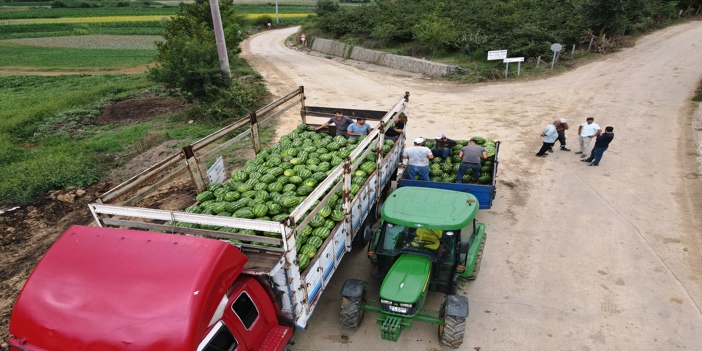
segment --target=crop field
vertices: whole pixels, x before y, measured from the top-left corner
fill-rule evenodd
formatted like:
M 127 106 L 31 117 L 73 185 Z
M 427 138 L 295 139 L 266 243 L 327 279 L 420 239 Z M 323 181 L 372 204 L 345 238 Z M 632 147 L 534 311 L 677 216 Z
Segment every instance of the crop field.
M 90 36 L 76 36 L 56 37 L 38 38 L 16 39 L 7 40 L 6 42 L 30 46 L 53 48 L 99 49 L 139 50 L 156 50 L 154 42 L 160 40 L 164 39 L 160 36 L 138 35 L 92 35 Z
M 131 49 L 90 49 L 30 46 L 6 42 L 0 42 L 0 66 L 20 66 L 43 67 L 49 70 L 64 70 L 72 68 L 100 68 L 105 69 L 130 67 L 152 62 L 157 50 Z

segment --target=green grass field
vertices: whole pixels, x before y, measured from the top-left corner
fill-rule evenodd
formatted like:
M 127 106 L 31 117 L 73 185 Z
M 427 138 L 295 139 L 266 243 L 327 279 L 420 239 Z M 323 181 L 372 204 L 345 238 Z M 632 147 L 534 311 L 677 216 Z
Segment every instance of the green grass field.
M 0 67 L 16 66 L 31 67 L 44 67 L 48 70 L 68 70 L 76 68 L 103 69 L 115 69 L 141 65 L 153 61 L 156 50 L 97 49 L 57 48 L 50 48 L 22 45 L 5 42 L 0 42 Z

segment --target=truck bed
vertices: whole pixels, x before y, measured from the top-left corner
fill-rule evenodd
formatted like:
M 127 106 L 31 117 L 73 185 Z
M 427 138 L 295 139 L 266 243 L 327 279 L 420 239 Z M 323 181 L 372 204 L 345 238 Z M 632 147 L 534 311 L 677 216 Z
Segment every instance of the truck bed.
M 469 193 L 475 196 L 478 200 L 480 205 L 480 209 L 490 209 L 496 193 L 496 180 L 498 165 L 499 165 L 498 156 L 500 144 L 500 141 L 496 141 L 495 144 L 496 148 L 494 157 L 492 173 L 492 180 L 491 184 L 449 183 L 415 180 L 408 179 L 408 175 L 407 168 L 404 169 L 400 177 L 398 177 L 398 182 L 397 187 L 410 186 L 443 189 Z

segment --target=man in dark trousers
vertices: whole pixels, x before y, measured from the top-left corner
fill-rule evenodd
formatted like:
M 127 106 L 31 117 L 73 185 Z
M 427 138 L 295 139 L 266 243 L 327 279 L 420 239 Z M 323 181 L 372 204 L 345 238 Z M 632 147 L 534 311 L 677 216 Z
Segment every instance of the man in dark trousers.
M 462 148 L 458 155 L 462 161 L 457 172 L 456 179 L 456 183 L 463 183 L 463 177 L 467 170 L 472 170 L 471 181 L 474 182 L 478 179 L 481 167 L 481 159 L 487 159 L 486 150 L 481 146 L 478 145 L 473 138 L 468 143 L 468 145 Z
M 603 154 L 608 148 L 609 145 L 614 138 L 613 127 L 607 126 L 605 129 L 605 133 L 597 136 L 595 144 L 592 150 L 590 156 L 586 159 L 580 161 L 584 162 L 588 162 L 588 166 L 598 166 Z
M 560 123 L 556 128 L 558 135 L 557 139 L 560 143 L 560 150 L 563 151 L 571 151 L 570 149 L 566 147 L 566 138 L 565 131 L 569 129 L 569 127 L 565 118 L 561 118 Z M 547 151 L 549 152 L 553 152 L 553 147 L 552 147 Z

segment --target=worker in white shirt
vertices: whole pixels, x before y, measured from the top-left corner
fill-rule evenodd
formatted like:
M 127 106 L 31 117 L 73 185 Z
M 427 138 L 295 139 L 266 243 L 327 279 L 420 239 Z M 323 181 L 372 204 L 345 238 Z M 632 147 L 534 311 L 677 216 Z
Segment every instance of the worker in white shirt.
M 602 131 L 599 126 L 595 123 L 593 117 L 588 117 L 585 123 L 581 124 L 578 129 L 580 150 L 574 154 L 580 154 L 582 159 L 588 156 L 590 141 L 594 138 L 601 134 Z

